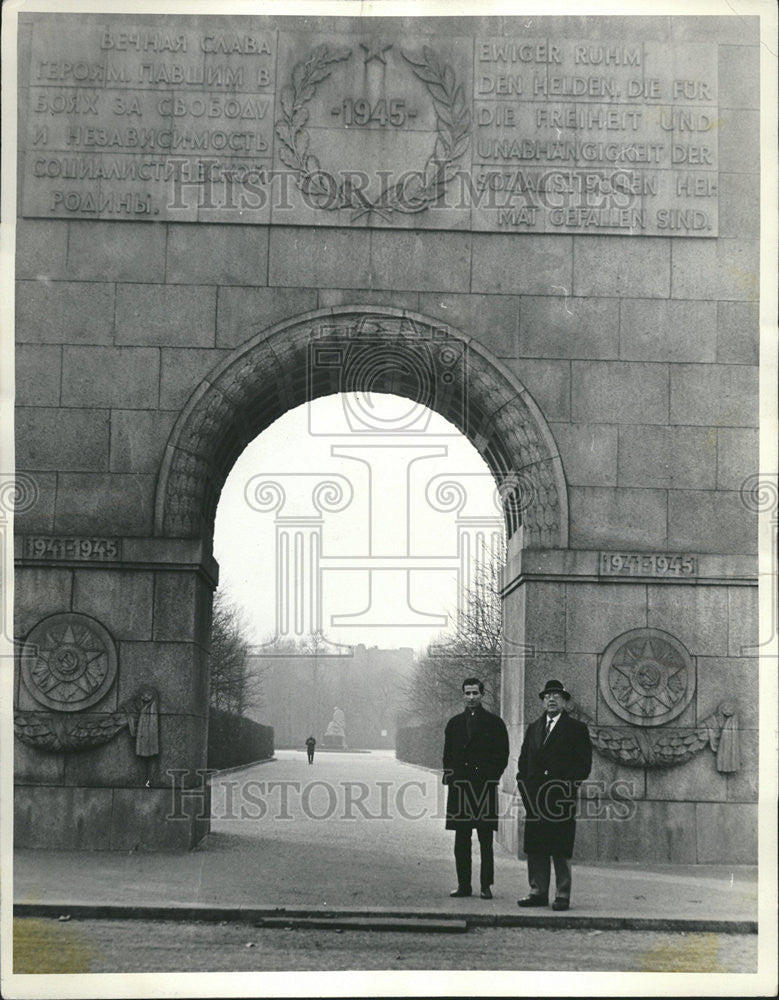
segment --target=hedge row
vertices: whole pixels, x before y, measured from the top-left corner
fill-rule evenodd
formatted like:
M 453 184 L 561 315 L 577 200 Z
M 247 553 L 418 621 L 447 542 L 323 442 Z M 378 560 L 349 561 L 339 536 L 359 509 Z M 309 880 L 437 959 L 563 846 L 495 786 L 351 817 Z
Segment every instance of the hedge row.
M 241 765 L 273 756 L 274 750 L 274 732 L 273 727 L 262 725 L 245 717 L 221 710 L 211 708 L 209 718 L 208 755 L 208 768 L 222 769 Z
M 419 726 L 399 728 L 396 732 L 396 758 L 406 762 L 436 769 L 440 769 L 442 765 L 442 756 L 444 736 L 444 722 L 439 725 L 432 724 Z

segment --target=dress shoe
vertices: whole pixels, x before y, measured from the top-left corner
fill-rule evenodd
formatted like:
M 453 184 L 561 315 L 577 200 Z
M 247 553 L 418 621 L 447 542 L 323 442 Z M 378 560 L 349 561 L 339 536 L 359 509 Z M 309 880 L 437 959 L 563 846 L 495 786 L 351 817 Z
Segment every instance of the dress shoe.
M 486 899 L 488 900 L 493 898 L 491 890 L 489 886 L 481 887 L 480 896 L 482 899 Z
M 450 893 L 450 897 L 460 898 L 463 897 L 470 897 L 472 894 L 472 888 L 463 886 L 458 886 L 458 888 Z
M 522 899 L 518 900 L 517 905 L 521 907 L 539 907 L 548 905 L 548 898 L 538 895 L 530 895 Z
M 553 901 L 551 908 L 556 911 L 565 911 L 569 909 L 569 901 L 566 899 L 560 899 L 558 898 Z

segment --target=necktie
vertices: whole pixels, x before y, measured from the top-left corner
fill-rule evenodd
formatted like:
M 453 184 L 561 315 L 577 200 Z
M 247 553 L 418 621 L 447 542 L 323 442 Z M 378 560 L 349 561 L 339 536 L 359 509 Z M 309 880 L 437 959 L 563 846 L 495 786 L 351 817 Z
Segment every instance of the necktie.
M 545 743 L 552 729 L 553 717 L 548 716 L 544 735 L 543 742 Z

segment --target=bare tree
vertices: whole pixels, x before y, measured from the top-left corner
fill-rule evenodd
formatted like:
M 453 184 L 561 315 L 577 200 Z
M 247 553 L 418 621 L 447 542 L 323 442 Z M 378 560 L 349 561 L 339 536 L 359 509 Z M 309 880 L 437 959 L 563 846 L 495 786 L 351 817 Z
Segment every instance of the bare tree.
M 323 732 L 330 720 L 333 707 L 341 700 L 334 690 L 333 668 L 340 663 L 351 663 L 346 647 L 333 646 L 319 631 L 296 636 L 279 637 L 267 641 L 263 647 L 262 662 L 265 670 L 271 678 L 280 670 L 289 680 L 294 678 L 294 695 L 290 694 L 285 700 L 303 711 L 306 718 L 305 725 L 307 731 Z M 273 688 L 278 694 L 278 684 Z
M 475 675 L 485 684 L 484 707 L 499 710 L 502 642 L 502 613 L 499 589 L 499 568 L 495 562 L 476 564 L 473 581 L 465 590 L 453 631 L 442 635 L 428 646 L 426 653 L 421 657 L 406 690 L 409 702 L 409 714 L 422 721 L 441 722 L 462 708 L 462 679 Z
M 260 706 L 262 681 L 261 672 L 248 656 L 249 643 L 245 635 L 246 628 L 239 610 L 222 591 L 217 591 L 214 598 L 211 634 L 210 663 L 210 705 L 214 708 L 241 715 Z

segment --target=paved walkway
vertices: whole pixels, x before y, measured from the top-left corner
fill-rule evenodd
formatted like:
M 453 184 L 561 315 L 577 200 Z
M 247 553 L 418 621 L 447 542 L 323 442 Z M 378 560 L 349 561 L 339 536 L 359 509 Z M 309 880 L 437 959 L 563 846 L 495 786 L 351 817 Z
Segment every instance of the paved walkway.
M 366 754 L 318 754 L 310 767 L 303 752 L 279 751 L 275 761 L 220 775 L 213 784 L 212 832 L 199 848 L 189 853 L 132 853 L 17 850 L 15 860 L 14 897 L 19 913 L 42 913 L 77 907 L 106 907 L 175 908 L 179 914 L 249 912 L 255 916 L 282 908 L 287 914 L 350 913 L 444 917 L 462 916 L 478 923 L 686 928 L 703 930 L 752 929 L 757 916 L 757 872 L 754 867 L 574 864 L 574 892 L 569 913 L 518 909 L 516 899 L 526 894 L 525 865 L 497 845 L 494 900 L 448 898 L 454 885 L 453 834 L 443 829 L 444 790 L 439 775 L 397 761 L 389 751 Z M 474 837 L 474 860 L 479 856 Z

